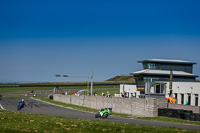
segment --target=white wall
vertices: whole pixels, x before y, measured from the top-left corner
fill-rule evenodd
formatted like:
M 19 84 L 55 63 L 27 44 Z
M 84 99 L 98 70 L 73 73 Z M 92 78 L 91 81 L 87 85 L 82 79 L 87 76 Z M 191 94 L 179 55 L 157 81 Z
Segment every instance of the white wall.
M 173 81 L 172 86 L 173 93 L 194 93 L 199 94 L 200 92 L 200 83 L 198 82 L 174 82 Z M 169 93 L 170 89 L 169 91 L 169 82 L 167 82 L 166 89 L 166 93 Z
M 188 101 L 188 94 L 192 95 L 191 96 L 191 105 L 193 105 L 194 107 L 195 103 L 195 94 L 198 95 L 198 106 L 200 106 L 200 82 L 173 82 L 172 84 L 173 96 L 175 96 L 174 93 L 177 93 L 178 104 L 181 104 L 181 94 L 185 95 L 184 96 L 184 101 Z M 169 82 L 167 82 L 166 87 L 166 98 L 169 97 L 169 93 L 170 91 L 169 86 Z
M 126 95 L 130 95 L 128 96 L 131 97 L 131 93 L 135 96 L 136 93 L 136 98 L 139 98 L 140 93 L 141 92 L 137 91 L 137 86 L 136 85 L 128 84 L 120 84 L 120 96 L 122 92 L 123 95 L 123 89 L 124 87 L 124 91 L 128 94 Z

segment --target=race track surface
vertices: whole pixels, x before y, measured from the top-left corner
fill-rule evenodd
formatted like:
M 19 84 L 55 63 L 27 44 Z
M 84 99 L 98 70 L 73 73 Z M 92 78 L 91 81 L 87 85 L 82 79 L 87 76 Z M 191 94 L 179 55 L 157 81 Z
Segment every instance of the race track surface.
M 95 114 L 93 113 L 75 110 L 73 109 L 61 107 L 47 103 L 33 99 L 26 97 L 28 98 L 24 98 L 25 102 L 27 106 L 26 106 L 19 111 L 22 112 L 31 113 L 40 114 L 57 116 L 61 116 L 71 118 L 76 118 L 94 120 L 99 120 L 115 122 L 124 123 L 134 124 L 143 125 L 154 126 L 169 127 L 173 127 L 187 129 L 195 129 L 200 130 L 200 126 L 196 125 L 177 124 L 173 123 L 161 122 L 151 121 L 143 120 L 131 119 L 118 117 L 112 116 L 107 117 L 109 118 L 103 119 L 99 118 L 95 118 Z M 0 103 L 4 109 L 12 111 L 17 111 L 17 105 L 20 100 L 21 102 L 21 98 L 5 98 L 7 97 L 0 99 Z

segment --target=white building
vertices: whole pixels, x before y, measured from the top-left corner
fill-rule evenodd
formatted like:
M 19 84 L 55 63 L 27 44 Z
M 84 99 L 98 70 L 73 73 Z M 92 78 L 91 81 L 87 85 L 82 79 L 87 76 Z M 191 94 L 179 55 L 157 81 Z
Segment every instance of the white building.
M 196 82 L 196 77 L 199 77 L 198 76 L 192 73 L 193 69 L 193 64 L 197 64 L 193 62 L 192 62 L 177 60 L 166 60 L 156 59 L 152 59 L 150 60 L 146 60 L 140 61 L 138 62 L 143 63 L 144 70 L 138 71 L 130 74 L 132 74 L 135 78 L 137 83 L 133 84 L 121 84 L 120 87 L 120 93 L 125 94 L 126 91 L 126 97 L 133 97 L 140 98 L 147 97 L 164 98 L 168 98 L 170 94 L 171 93 L 176 100 L 177 98 L 177 103 L 180 104 L 184 104 L 186 100 L 187 101 L 189 105 L 198 106 L 200 106 L 200 82 Z M 173 76 L 172 81 L 172 89 L 170 89 L 170 71 L 170 69 L 173 74 L 171 74 Z

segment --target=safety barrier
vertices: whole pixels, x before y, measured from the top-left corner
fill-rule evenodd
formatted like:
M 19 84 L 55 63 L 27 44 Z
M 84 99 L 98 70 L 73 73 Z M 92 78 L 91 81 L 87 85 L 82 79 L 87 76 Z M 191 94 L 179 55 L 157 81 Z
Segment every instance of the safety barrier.
M 200 121 L 200 114 L 198 113 L 193 113 L 193 111 L 189 110 L 175 109 L 163 108 L 159 108 L 158 111 L 158 116 L 162 116 L 175 118 L 188 120 L 195 121 Z

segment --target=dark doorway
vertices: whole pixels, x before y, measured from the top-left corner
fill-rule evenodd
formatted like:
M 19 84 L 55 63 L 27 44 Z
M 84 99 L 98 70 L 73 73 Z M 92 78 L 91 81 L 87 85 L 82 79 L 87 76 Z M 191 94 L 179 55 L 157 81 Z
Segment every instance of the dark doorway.
M 195 94 L 195 106 L 198 106 L 198 94 Z
M 177 93 L 174 93 L 175 97 L 176 100 L 177 98 Z
M 184 94 L 181 94 L 181 104 L 184 104 Z
M 156 93 L 160 93 L 160 84 L 156 84 Z
M 188 105 L 191 105 L 191 96 L 192 95 L 188 94 Z

